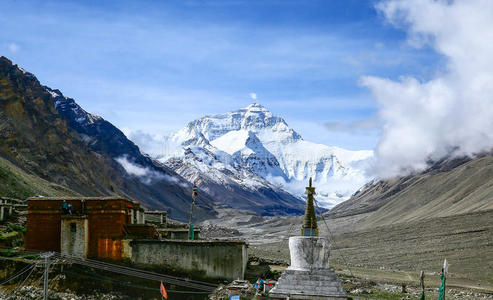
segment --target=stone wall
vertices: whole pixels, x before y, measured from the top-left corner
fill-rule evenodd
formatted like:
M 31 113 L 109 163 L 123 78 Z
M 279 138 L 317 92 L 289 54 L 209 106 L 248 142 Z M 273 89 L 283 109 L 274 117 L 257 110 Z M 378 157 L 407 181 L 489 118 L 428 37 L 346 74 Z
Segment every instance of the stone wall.
M 247 250 L 247 244 L 242 241 L 222 241 L 200 240 L 191 241 L 187 240 L 136 240 L 129 243 L 130 252 L 123 256 L 131 257 L 132 262 L 143 266 L 158 267 L 163 267 L 189 274 L 196 278 L 201 277 L 213 279 L 225 279 L 230 280 L 239 279 L 243 279 L 248 259 Z
M 72 255 L 86 258 L 88 251 L 89 241 L 88 226 L 88 222 L 87 218 L 83 216 L 78 216 L 68 215 L 66 216 L 62 216 L 61 225 L 61 253 L 67 255 Z

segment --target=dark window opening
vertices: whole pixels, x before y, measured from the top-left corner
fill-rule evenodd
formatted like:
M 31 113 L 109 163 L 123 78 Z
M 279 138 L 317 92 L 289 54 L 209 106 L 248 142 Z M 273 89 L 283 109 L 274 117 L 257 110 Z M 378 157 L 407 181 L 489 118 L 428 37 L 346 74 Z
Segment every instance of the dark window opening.
M 72 233 L 73 231 L 75 234 L 76 230 L 76 227 L 77 229 L 76 223 L 70 223 L 70 228 Z

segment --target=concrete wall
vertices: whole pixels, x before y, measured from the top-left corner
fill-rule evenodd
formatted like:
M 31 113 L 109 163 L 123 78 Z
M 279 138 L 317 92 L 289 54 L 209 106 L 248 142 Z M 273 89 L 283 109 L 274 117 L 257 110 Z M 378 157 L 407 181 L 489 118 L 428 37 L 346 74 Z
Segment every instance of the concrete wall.
M 182 240 L 162 240 L 158 241 L 144 240 L 136 240 L 129 243 L 131 250 L 127 255 L 131 257 L 131 262 L 145 266 L 164 267 L 187 273 L 191 273 L 196 277 L 200 276 L 213 279 L 225 279 L 230 280 L 239 279 L 243 279 L 248 259 L 247 250 L 247 244 L 242 241 L 218 241 L 198 240 L 194 241 Z
M 88 251 L 89 241 L 88 226 L 88 222 L 87 218 L 83 217 L 75 216 L 64 216 L 61 220 L 61 247 L 61 254 L 72 255 L 86 258 Z

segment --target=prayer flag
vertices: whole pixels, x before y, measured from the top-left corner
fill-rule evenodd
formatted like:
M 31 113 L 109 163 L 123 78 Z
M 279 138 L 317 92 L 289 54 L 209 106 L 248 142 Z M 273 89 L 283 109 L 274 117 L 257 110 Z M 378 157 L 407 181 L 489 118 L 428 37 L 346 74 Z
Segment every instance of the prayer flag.
M 160 292 L 163 298 L 166 299 L 167 299 L 167 293 L 163 283 L 162 281 L 160 287 Z

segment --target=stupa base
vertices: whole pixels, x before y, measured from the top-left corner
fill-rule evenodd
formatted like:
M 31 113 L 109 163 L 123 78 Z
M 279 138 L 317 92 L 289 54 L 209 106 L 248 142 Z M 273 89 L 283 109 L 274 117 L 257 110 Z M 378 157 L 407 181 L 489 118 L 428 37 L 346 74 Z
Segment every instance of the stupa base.
M 333 270 L 328 268 L 307 270 L 295 270 L 287 268 L 279 279 L 275 286 L 269 293 L 269 297 L 272 299 L 321 299 L 332 300 L 349 299 L 350 297 L 346 293 L 342 286 L 341 281 Z

